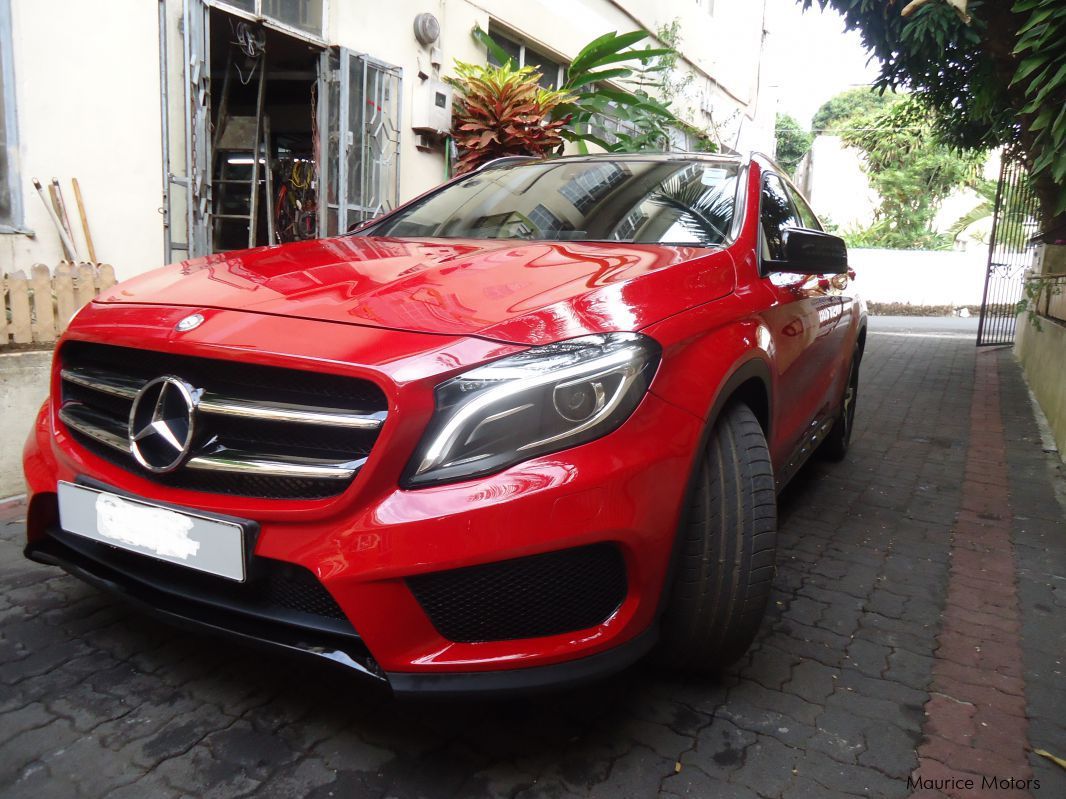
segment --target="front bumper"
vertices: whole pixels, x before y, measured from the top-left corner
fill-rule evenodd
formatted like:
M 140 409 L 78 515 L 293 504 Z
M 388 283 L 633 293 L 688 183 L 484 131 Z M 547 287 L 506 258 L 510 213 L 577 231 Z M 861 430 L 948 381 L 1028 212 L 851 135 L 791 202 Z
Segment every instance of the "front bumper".
M 385 430 L 367 469 L 344 494 L 332 501 L 256 501 L 164 487 L 127 472 L 89 453 L 69 438 L 46 405 L 26 446 L 24 464 L 31 498 L 26 555 L 62 567 L 93 584 L 115 592 L 170 619 L 341 665 L 388 684 L 397 693 L 458 693 L 520 690 L 590 679 L 626 666 L 651 647 L 680 508 L 700 427 L 699 419 L 650 393 L 630 419 L 607 437 L 566 451 L 538 458 L 482 479 L 412 491 L 396 489 L 398 475 L 418 434 L 402 429 Z M 351 627 L 346 631 L 291 619 L 280 621 L 202 601 L 196 591 L 164 590 L 133 568 L 120 568 L 58 531 L 54 508 L 57 481 L 87 479 L 154 502 L 253 519 L 259 526 L 253 558 L 291 564 L 311 572 L 338 605 Z M 616 546 L 624 561 L 626 593 L 616 611 L 593 627 L 509 640 L 455 641 L 442 636 L 411 588 L 410 579 L 424 575 L 606 543 Z M 287 341 L 315 342 L 316 337 L 289 336 Z
M 127 573 L 116 571 L 55 540 L 63 533 L 55 530 L 54 534 L 26 547 L 25 556 L 39 563 L 61 567 L 71 575 L 99 589 L 115 595 L 142 611 L 177 627 L 227 638 L 251 646 L 341 669 L 361 676 L 399 696 L 447 697 L 507 695 L 573 687 L 606 677 L 634 663 L 655 644 L 657 630 L 653 626 L 629 641 L 605 652 L 553 665 L 492 671 L 407 673 L 382 671 L 358 635 L 337 635 L 321 628 L 290 626 L 221 610 L 159 590 Z

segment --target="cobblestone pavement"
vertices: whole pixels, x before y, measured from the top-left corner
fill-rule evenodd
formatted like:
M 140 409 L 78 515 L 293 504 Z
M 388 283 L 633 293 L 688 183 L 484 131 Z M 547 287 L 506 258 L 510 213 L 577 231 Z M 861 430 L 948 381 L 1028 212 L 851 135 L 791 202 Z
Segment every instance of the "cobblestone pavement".
M 864 364 L 858 425 L 852 453 L 844 464 L 812 463 L 783 495 L 779 571 L 768 619 L 753 651 L 719 681 L 683 680 L 641 666 L 596 686 L 539 699 L 441 704 L 398 703 L 334 674 L 251 653 L 235 645 L 162 627 L 60 572 L 22 560 L 19 508 L 0 533 L 0 796 L 431 797 L 800 797 L 909 795 L 907 776 L 979 775 L 1040 780 L 1032 796 L 1066 797 L 1066 773 L 1028 747 L 1066 755 L 1065 623 L 1066 530 L 1052 485 L 1063 476 L 1043 452 L 1024 385 L 1008 351 L 975 351 L 971 340 L 877 330 L 874 324 Z

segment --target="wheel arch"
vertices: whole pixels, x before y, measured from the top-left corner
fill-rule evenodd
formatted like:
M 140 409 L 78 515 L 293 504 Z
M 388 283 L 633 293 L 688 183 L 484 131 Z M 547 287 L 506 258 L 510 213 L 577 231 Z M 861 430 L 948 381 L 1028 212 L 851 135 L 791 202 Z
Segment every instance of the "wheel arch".
M 752 357 L 738 365 L 722 383 L 705 418 L 701 448 L 706 446 L 707 439 L 722 411 L 734 400 L 743 401 L 757 417 L 767 439 L 770 440 L 772 421 L 772 386 L 770 366 L 760 358 Z

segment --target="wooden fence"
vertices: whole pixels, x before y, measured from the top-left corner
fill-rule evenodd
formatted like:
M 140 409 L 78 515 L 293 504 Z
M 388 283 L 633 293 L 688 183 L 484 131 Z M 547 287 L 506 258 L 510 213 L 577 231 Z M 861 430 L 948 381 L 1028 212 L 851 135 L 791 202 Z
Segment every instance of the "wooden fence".
M 29 278 L 21 269 L 0 276 L 0 350 L 10 345 L 47 344 L 56 341 L 76 312 L 102 291 L 115 284 L 114 269 L 109 264 L 99 264 L 62 262 L 53 272 L 44 264 L 33 265 Z

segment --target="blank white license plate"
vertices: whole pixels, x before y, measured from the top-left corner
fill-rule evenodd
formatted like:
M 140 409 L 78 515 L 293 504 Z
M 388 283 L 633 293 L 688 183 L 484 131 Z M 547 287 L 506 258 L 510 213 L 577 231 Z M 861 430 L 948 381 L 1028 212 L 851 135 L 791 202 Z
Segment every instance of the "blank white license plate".
M 60 481 L 58 485 L 58 498 L 60 525 L 65 531 L 116 547 L 201 571 L 243 582 L 245 578 L 245 558 L 244 531 L 241 525 L 159 506 L 148 502 L 130 499 L 88 487 Z

